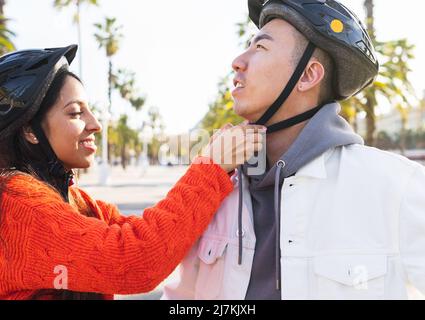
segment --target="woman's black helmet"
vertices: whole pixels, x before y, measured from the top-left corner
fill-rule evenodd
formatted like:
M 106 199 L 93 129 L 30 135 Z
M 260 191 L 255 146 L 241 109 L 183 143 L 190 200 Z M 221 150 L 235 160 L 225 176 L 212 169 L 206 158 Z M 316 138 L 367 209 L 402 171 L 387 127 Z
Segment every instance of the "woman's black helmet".
M 75 57 L 78 45 L 72 45 L 67 47 L 36 50 L 29 50 L 17 51 L 0 57 L 0 140 L 6 139 L 15 133 L 19 129 L 30 121 L 39 111 L 40 105 L 58 71 L 64 68 L 68 68 Z

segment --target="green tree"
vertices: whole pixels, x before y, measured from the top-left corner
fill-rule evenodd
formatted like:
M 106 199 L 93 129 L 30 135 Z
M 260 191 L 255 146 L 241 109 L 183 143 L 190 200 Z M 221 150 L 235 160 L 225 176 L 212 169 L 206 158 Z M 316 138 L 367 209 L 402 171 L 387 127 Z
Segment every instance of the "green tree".
M 400 128 L 402 137 L 406 126 L 411 105 L 417 101 L 414 90 L 408 78 L 410 70 L 409 63 L 414 57 L 413 53 L 414 47 L 405 39 L 391 41 L 385 42 L 375 41 L 375 46 L 380 58 L 380 70 L 379 75 L 372 85 L 357 95 L 347 100 L 342 102 L 344 116 L 353 124 L 355 120 L 357 112 L 362 111 L 366 112 L 366 145 L 376 146 L 375 134 L 376 128 L 376 109 L 379 97 L 388 101 L 392 107 L 399 111 L 401 119 L 402 127 Z M 401 149 L 403 150 L 403 143 L 401 143 Z
M 134 130 L 131 129 L 128 125 L 128 115 L 121 115 L 116 128 L 117 138 L 117 147 L 119 151 L 119 155 L 121 160 L 121 164 L 124 170 L 127 167 L 129 158 L 128 157 L 128 149 L 129 145 L 133 144 L 133 147 L 137 139 L 137 135 Z
M 165 138 L 163 133 L 164 131 L 164 127 L 162 117 L 157 107 L 151 107 L 148 111 L 148 115 L 147 120 L 144 124 L 145 126 L 149 127 L 153 135 L 152 140 L 148 148 L 148 156 L 154 164 L 158 163 L 158 157 L 161 143 L 165 142 Z
M 129 102 L 132 107 L 137 111 L 140 111 L 145 103 L 146 99 L 145 97 L 140 95 L 136 87 L 136 73 L 125 69 L 118 69 L 116 73 L 115 71 L 112 76 L 112 87 L 118 91 L 123 99 Z
M 12 38 L 15 37 L 15 33 L 8 29 L 7 26 L 8 19 L 5 18 L 4 13 L 4 7 L 6 3 L 5 0 L 0 0 L 0 55 L 4 55 L 8 52 L 15 50 L 15 47 L 12 41 Z
M 146 98 L 140 95 L 136 87 L 136 77 L 135 73 L 124 69 L 117 69 L 119 70 L 112 75 L 112 83 L 113 89 L 117 90 L 122 98 L 130 104 L 136 111 L 140 111 L 144 105 Z M 122 167 L 125 169 L 128 163 L 128 154 L 130 148 L 135 151 L 138 156 L 141 150 L 141 146 L 139 141 L 138 132 L 130 128 L 127 123 L 128 117 L 127 115 L 121 115 L 121 117 L 116 128 L 117 134 L 117 147 L 120 151 L 120 155 Z
M 99 0 L 54 0 L 53 5 L 57 10 L 62 10 L 74 5 L 75 11 L 73 19 L 73 23 L 77 26 L 78 37 L 79 51 L 79 76 L 83 79 L 83 62 L 82 55 L 83 51 L 82 40 L 82 34 L 81 13 L 81 9 L 82 5 L 88 5 L 99 6 Z
M 415 95 L 410 82 L 407 76 L 410 70 L 408 64 L 410 60 L 414 58 L 413 53 L 414 46 L 408 43 L 406 39 L 397 40 L 385 42 L 380 42 L 376 40 L 374 12 L 374 0 L 364 0 L 364 6 L 366 13 L 366 23 L 368 32 L 379 56 L 381 66 L 379 75 L 377 79 L 373 84 L 358 95 L 344 102 L 343 103 L 344 114 L 349 114 L 349 121 L 360 109 L 366 113 L 366 144 L 373 146 L 375 145 L 376 119 L 376 110 L 379 95 L 384 98 L 395 108 L 400 112 L 402 122 L 401 135 L 403 138 L 411 101 Z M 402 150 L 404 144 L 401 142 Z
M 112 58 L 117 53 L 119 49 L 120 43 L 124 35 L 121 33 L 122 25 L 117 25 L 116 18 L 112 18 L 106 17 L 104 23 L 98 23 L 94 24 L 97 31 L 94 36 L 99 45 L 99 48 L 105 50 L 106 57 L 108 58 L 108 103 L 108 111 L 110 115 L 112 111 L 112 92 L 114 83 L 113 66 Z M 110 140 L 108 137 L 108 158 L 110 162 L 111 148 Z M 108 124 L 108 133 L 110 132 L 109 128 L 110 124 Z
M 116 18 L 112 18 L 106 17 L 104 23 L 96 23 L 95 26 L 98 31 L 94 34 L 95 38 L 99 45 L 99 48 L 105 49 L 105 52 L 108 59 L 109 68 L 108 71 L 108 91 L 109 109 L 109 113 L 111 113 L 112 103 L 112 91 L 114 82 L 113 73 L 113 64 L 112 59 L 114 55 L 116 55 L 119 50 L 120 43 L 124 35 L 121 32 L 123 25 L 117 25 L 117 21 Z
M 120 43 L 123 36 L 121 32 L 122 26 L 117 24 L 115 18 L 106 18 L 104 24 L 95 24 L 97 31 L 95 36 L 100 48 L 104 48 L 109 61 L 108 80 L 108 89 L 109 113 L 112 113 L 112 95 L 113 91 L 117 91 L 122 99 L 128 102 L 136 111 L 140 111 L 145 103 L 146 98 L 140 95 L 136 85 L 136 76 L 134 72 L 124 69 L 120 69 L 114 71 L 112 60 L 113 56 L 118 52 Z M 108 139 L 108 157 L 111 161 L 111 154 L 121 158 L 121 164 L 125 170 L 128 163 L 128 149 L 139 150 L 138 133 L 128 126 L 128 115 L 121 115 L 116 125 L 111 127 L 108 131 L 110 135 Z

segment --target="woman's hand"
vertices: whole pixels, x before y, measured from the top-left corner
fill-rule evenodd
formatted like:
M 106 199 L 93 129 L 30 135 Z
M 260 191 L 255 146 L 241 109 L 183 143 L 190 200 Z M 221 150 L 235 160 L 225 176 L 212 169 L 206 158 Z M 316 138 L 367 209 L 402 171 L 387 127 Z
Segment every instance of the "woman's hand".
M 263 148 L 263 144 L 265 140 L 266 127 L 257 125 L 242 124 L 237 126 L 232 126 L 230 123 L 224 126 L 211 137 L 209 144 L 205 147 L 201 153 L 201 156 L 208 157 L 213 160 L 213 162 L 221 166 L 222 169 L 228 172 L 232 171 L 238 166 L 243 164 L 253 157 L 255 152 L 259 152 Z

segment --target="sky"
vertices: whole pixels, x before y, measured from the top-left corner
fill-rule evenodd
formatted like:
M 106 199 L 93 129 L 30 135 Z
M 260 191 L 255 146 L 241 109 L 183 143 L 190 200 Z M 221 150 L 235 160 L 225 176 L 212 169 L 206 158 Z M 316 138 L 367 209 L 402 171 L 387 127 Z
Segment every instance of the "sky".
M 118 97 L 114 97 L 113 108 L 116 112 L 125 112 L 130 114 L 131 125 L 135 128 L 140 127 L 149 107 L 157 107 L 162 115 L 166 133 L 173 134 L 186 132 L 195 126 L 208 110 L 208 105 L 216 98 L 218 81 L 231 71 L 232 60 L 242 52 L 236 32 L 236 23 L 244 21 L 248 13 L 246 0 L 188 0 L 184 1 L 166 0 L 159 1 L 145 0 L 99 0 L 100 7 L 83 7 L 82 18 L 83 78 L 90 102 L 102 107 L 107 105 L 107 75 L 108 63 L 103 50 L 99 49 L 93 35 L 95 31 L 93 24 L 104 21 L 104 17 L 116 17 L 119 24 L 123 25 L 122 32 L 124 36 L 119 53 L 112 59 L 116 68 L 123 68 L 136 72 L 137 82 L 141 94 L 146 96 L 145 112 L 136 113 Z M 53 0 L 7 0 L 5 10 L 6 16 L 11 19 L 9 26 L 17 35 L 14 41 L 18 49 L 65 46 L 77 42 L 77 28 L 72 24 L 73 8 L 59 12 L 52 7 Z M 384 41 L 401 38 L 406 38 L 416 46 L 415 52 L 416 58 L 411 64 L 412 71 L 410 78 L 418 95 L 422 97 L 425 91 L 425 82 L 423 75 L 425 68 L 425 38 L 422 33 L 425 28 L 423 13 L 425 9 L 425 2 L 416 0 L 406 0 L 402 2 L 393 0 L 376 0 L 376 26 L 378 40 Z M 364 19 L 363 0 L 341 0 L 361 18 Z M 72 66 L 73 71 L 78 72 L 79 59 L 77 57 Z

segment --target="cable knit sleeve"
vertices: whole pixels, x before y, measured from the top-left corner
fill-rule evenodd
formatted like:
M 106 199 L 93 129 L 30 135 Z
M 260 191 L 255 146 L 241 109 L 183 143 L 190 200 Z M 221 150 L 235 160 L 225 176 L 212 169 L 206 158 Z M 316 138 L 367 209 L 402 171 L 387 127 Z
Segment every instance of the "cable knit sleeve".
M 95 292 L 107 294 L 131 294 L 151 291 L 172 272 L 206 228 L 221 202 L 232 191 L 232 184 L 226 172 L 214 164 L 193 164 L 162 201 L 153 207 L 146 209 L 142 217 L 122 217 L 117 210 L 112 210 L 109 223 L 93 218 L 84 217 L 43 184 L 27 176 L 16 176 L 9 183 L 1 203 L 0 247 L 3 251 L 0 255 L 0 290 L 32 290 L 56 288 L 58 284 L 66 283 L 69 290 L 85 292 Z M 111 206 L 101 206 L 101 210 L 111 210 Z

